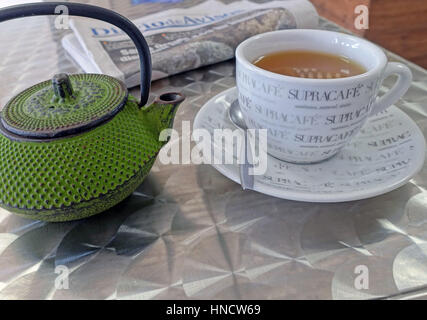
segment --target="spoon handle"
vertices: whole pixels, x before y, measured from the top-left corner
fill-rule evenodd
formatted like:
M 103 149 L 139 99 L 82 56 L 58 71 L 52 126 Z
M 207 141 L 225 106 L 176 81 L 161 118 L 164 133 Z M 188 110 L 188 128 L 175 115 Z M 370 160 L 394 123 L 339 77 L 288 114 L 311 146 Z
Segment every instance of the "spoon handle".
M 244 130 L 244 143 L 242 143 L 241 155 L 241 159 L 245 160 L 244 161 L 240 166 L 240 177 L 241 185 L 243 190 L 249 189 L 253 189 L 254 185 L 254 176 L 249 174 L 249 168 L 251 167 L 252 159 L 252 153 L 250 143 L 248 138 L 248 134 L 247 130 Z

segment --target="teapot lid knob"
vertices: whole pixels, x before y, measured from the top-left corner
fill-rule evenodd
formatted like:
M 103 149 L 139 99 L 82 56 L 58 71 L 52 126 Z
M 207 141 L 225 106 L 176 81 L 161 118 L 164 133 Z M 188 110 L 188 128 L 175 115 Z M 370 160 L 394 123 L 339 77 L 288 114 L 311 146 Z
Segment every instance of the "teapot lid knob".
M 59 73 L 61 74 L 56 74 L 52 79 L 52 84 L 55 96 L 60 99 L 65 100 L 71 98 L 73 98 L 73 89 L 72 84 L 68 75 L 64 73 Z

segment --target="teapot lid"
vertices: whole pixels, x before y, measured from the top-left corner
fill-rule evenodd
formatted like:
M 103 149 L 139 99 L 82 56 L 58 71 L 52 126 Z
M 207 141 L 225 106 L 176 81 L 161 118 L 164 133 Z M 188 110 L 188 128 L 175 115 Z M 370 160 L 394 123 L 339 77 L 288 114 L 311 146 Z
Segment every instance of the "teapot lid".
M 121 110 L 128 98 L 128 90 L 122 82 L 110 76 L 98 74 L 78 74 L 74 75 L 58 74 L 52 80 L 43 82 L 26 89 L 10 100 L 3 109 L 1 119 L 1 125 L 9 132 L 24 138 L 49 139 L 75 134 L 94 128 L 101 123 L 110 119 Z

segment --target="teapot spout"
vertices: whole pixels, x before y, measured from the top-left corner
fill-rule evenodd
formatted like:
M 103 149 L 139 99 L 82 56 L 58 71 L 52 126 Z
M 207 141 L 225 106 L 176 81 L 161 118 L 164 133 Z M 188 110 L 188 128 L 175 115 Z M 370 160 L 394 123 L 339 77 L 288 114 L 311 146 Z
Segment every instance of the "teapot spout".
M 172 128 L 174 120 L 177 110 L 179 106 L 185 99 L 184 95 L 180 93 L 174 92 L 171 92 L 162 94 L 156 98 L 152 104 L 147 107 L 141 108 L 147 118 L 149 118 L 149 122 L 151 123 L 153 131 L 159 136 L 163 130 Z

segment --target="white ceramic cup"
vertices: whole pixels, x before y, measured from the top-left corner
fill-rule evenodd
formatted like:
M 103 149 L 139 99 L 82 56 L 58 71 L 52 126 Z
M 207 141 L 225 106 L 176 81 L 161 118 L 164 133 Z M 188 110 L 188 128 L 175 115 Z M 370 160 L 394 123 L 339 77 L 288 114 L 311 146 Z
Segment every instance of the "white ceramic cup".
M 412 75 L 408 67 L 400 63 L 389 62 L 382 49 L 370 42 L 354 36 L 329 31 L 300 29 L 269 32 L 252 37 L 241 43 L 236 50 L 236 78 L 239 95 L 239 102 L 248 127 L 252 129 L 267 129 L 268 144 L 267 151 L 270 155 L 285 161 L 297 163 L 314 163 L 330 158 L 339 152 L 359 131 L 370 116 L 383 111 L 403 96 L 411 85 Z M 291 77 L 270 72 L 253 65 L 254 60 L 267 54 L 286 50 L 298 50 L 317 51 L 345 56 L 365 67 L 366 73 L 351 77 L 335 79 L 315 79 Z M 389 91 L 378 98 L 379 89 L 384 79 L 391 75 L 397 75 L 397 81 Z

